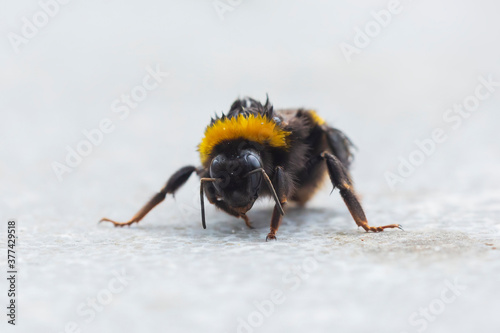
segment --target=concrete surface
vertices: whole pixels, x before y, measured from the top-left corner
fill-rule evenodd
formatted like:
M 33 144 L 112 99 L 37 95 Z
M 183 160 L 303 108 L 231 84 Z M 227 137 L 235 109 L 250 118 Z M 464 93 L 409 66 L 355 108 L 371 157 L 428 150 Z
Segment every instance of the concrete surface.
M 31 217 L 21 216 L 21 268 L 19 329 L 23 331 L 62 331 L 67 323 L 74 321 L 85 332 L 104 331 L 136 332 L 145 330 L 231 332 L 237 331 L 240 318 L 254 322 L 256 332 L 346 331 L 413 332 L 426 328 L 428 332 L 468 332 L 478 329 L 492 333 L 500 324 L 498 317 L 500 290 L 498 279 L 500 253 L 498 249 L 500 228 L 498 208 L 485 202 L 474 212 L 449 203 L 444 211 L 418 211 L 421 204 L 436 206 L 437 198 L 428 198 L 417 204 L 408 200 L 370 198 L 367 208 L 376 221 L 404 221 L 406 232 L 392 230 L 379 234 L 366 233 L 356 228 L 343 207 L 329 208 L 316 206 L 305 210 L 290 209 L 276 242 L 263 242 L 268 230 L 269 209 L 262 207 L 251 215 L 257 229 L 249 231 L 241 221 L 213 212 L 208 216 L 208 229 L 203 231 L 197 218 L 179 220 L 173 202 L 159 209 L 155 216 L 134 227 L 119 229 L 106 225 L 97 226 L 95 220 L 80 218 L 64 219 L 45 213 Z M 116 270 L 134 278 L 107 305 L 106 290 Z M 89 297 L 105 301 L 94 311 L 87 304 Z M 280 290 L 282 295 L 273 306 L 268 305 L 274 290 Z M 265 304 L 260 312 L 270 316 L 259 318 L 255 301 Z M 419 311 L 430 307 L 430 321 Z M 457 297 L 449 283 L 458 284 Z M 499 192 L 490 194 L 495 200 L 499 200 Z M 439 303 L 443 292 L 447 301 Z M 327 192 L 321 202 L 327 204 Z

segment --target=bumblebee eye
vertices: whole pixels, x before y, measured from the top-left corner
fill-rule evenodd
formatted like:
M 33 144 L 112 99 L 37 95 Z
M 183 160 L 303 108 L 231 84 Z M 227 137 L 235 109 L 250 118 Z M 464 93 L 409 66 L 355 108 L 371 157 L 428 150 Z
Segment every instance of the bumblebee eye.
M 219 155 L 214 158 L 211 163 L 209 173 L 210 171 L 210 176 L 213 178 L 217 178 L 213 176 L 215 176 L 220 171 L 221 167 L 221 156 Z
M 254 153 L 253 152 L 249 152 L 244 157 L 248 167 L 249 167 L 250 170 L 247 171 L 249 171 L 263 167 L 259 157 Z
M 256 194 L 260 188 L 262 180 L 262 175 L 260 172 L 256 172 L 249 175 L 248 186 L 249 193 Z M 259 156 L 252 152 L 248 152 L 245 157 L 246 166 L 250 169 L 247 171 L 251 171 L 257 169 L 262 168 L 262 164 Z
M 255 195 L 256 195 L 260 188 L 262 180 L 262 175 L 259 171 L 248 176 L 249 180 L 248 184 L 248 188 L 249 192 Z
M 224 156 L 218 155 L 212 161 L 209 170 L 210 177 L 213 178 L 223 179 L 223 184 L 226 180 L 227 176 L 227 172 L 225 172 L 224 167 L 225 160 L 226 160 Z M 213 184 L 216 189 L 220 192 L 222 183 L 220 182 L 214 182 Z

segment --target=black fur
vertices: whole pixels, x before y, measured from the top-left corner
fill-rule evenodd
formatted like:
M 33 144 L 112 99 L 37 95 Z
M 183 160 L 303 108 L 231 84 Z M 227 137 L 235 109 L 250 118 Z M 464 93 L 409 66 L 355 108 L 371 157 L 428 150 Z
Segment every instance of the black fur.
M 236 158 L 242 150 L 250 149 L 258 153 L 261 158 L 263 168 L 272 180 L 279 198 L 283 203 L 289 200 L 304 204 L 311 198 L 318 186 L 322 183 L 327 170 L 324 160 L 320 155 L 326 151 L 338 156 L 338 160 L 343 164 L 343 168 L 348 168 L 352 159 L 351 142 L 342 132 L 334 128 L 316 123 L 310 112 L 306 109 L 284 110 L 275 110 L 267 98 L 265 105 L 251 98 L 237 99 L 232 105 L 228 113 L 221 117 L 233 117 L 255 115 L 261 115 L 273 121 L 284 130 L 289 132 L 287 149 L 273 147 L 242 139 L 233 140 L 220 143 L 212 150 L 211 159 L 220 154 Z M 237 215 L 237 211 L 227 205 L 226 200 L 221 200 L 222 196 L 231 194 L 222 189 L 222 193 L 218 193 L 213 184 L 207 182 L 205 186 L 209 200 L 219 208 L 233 215 Z M 268 238 L 275 239 L 275 233 L 281 221 L 281 217 L 275 208 L 272 219 L 271 232 Z M 259 192 L 259 196 L 270 196 L 270 191 L 266 186 L 262 186 Z M 204 166 L 206 170 L 205 177 L 209 177 L 210 161 Z M 235 181 L 243 176 L 243 174 L 235 174 Z M 253 201 L 249 199 L 248 210 L 253 205 Z M 240 215 L 244 215 L 247 211 L 240 211 Z

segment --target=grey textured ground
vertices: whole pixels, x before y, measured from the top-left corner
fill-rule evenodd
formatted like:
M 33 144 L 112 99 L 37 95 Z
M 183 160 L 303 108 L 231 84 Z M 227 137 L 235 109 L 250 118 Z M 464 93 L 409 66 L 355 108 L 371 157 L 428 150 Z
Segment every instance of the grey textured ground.
M 446 209 L 430 212 L 417 207 L 434 206 L 439 198 L 428 198 L 417 204 L 407 201 L 370 198 L 367 207 L 377 221 L 403 221 L 407 232 L 391 231 L 380 234 L 370 234 L 357 230 L 342 206 L 335 209 L 316 206 L 305 210 L 291 209 L 282 227 L 278 242 L 265 243 L 269 210 L 263 207 L 251 214 L 257 229 L 249 231 L 242 222 L 216 213 L 209 214 L 209 228 L 203 231 L 197 219 L 179 219 L 174 204 L 170 203 L 145 223 L 131 228 L 117 229 L 83 219 L 63 220 L 46 212 L 39 215 L 21 217 L 21 311 L 19 320 L 24 331 L 61 331 L 66 322 L 75 321 L 86 331 L 136 331 L 166 329 L 170 331 L 195 331 L 201 328 L 212 332 L 234 332 L 237 328 L 237 317 L 246 318 L 257 309 L 253 302 L 267 300 L 274 289 L 283 290 L 284 300 L 256 331 L 262 332 L 285 331 L 301 332 L 306 330 L 363 332 L 369 329 L 386 332 L 416 332 L 423 324 L 411 325 L 409 318 L 413 312 L 431 305 L 447 287 L 446 281 L 455 282 L 467 288 L 432 321 L 428 321 L 428 332 L 469 332 L 476 329 L 493 332 L 500 325 L 497 314 L 500 300 L 500 289 L 498 282 L 500 251 L 492 248 L 499 245 L 498 208 L 485 202 L 472 211 L 449 204 Z M 113 277 L 112 270 L 124 270 L 135 279 L 88 323 L 89 316 L 76 314 L 79 305 L 90 297 L 97 297 Z M 498 193 L 491 193 L 491 198 L 498 200 Z
M 0 244 L 0 253 L 5 253 L 5 222 L 14 216 L 19 222 L 19 314 L 17 327 L 9 327 L 2 318 L 2 330 L 25 332 L 74 332 L 73 324 L 82 332 L 237 332 L 242 319 L 255 325 L 239 332 L 263 332 L 498 332 L 500 328 L 500 156 L 499 152 L 500 90 L 495 91 L 455 130 L 443 118 L 445 111 L 474 93 L 481 75 L 500 81 L 498 3 L 484 1 L 404 2 L 405 10 L 348 65 L 339 49 L 339 43 L 352 41 L 355 28 L 371 20 L 370 11 L 386 8 L 386 1 L 359 1 L 353 4 L 318 1 L 247 1 L 220 20 L 210 2 L 109 1 L 102 3 L 72 1 L 17 54 L 4 37 L 0 57 L 0 144 Z M 174 200 L 170 197 L 138 225 L 120 230 L 97 222 L 102 216 L 126 220 L 181 166 L 198 162 L 196 147 L 213 112 L 227 109 L 235 97 L 249 95 L 262 99 L 267 91 L 277 107 L 312 106 L 329 122 L 344 130 L 358 146 L 353 175 L 371 225 L 401 223 L 407 231 L 391 230 L 377 235 L 358 230 L 336 191 L 330 196 L 330 186 L 325 186 L 305 209 L 290 208 L 275 242 L 265 242 L 271 211 L 270 201 L 259 203 L 249 214 L 257 229 L 248 230 L 243 222 L 209 208 L 207 212 L 208 230 L 201 229 L 197 179 L 190 179 Z M 116 128 L 75 168 L 59 182 L 51 166 L 54 161 L 64 162 L 68 147 L 75 148 L 84 138 L 82 130 L 95 128 L 103 118 L 111 118 Z M 414 141 L 427 139 L 436 128 L 442 128 L 448 137 L 405 181 L 391 190 L 383 174 L 397 171 L 400 156 L 406 159 L 416 148 Z M 148 65 L 171 74 L 123 120 L 110 108 L 113 101 L 142 83 Z M 0 11 L 1 33 L 19 32 L 24 15 L 30 16 L 39 7 L 35 1 L 16 1 Z M 0 278 L 0 304 L 6 303 L 6 279 Z M 115 274 L 124 274 L 127 278 L 120 283 Z M 271 312 L 270 299 L 278 299 Z M 6 255 L 0 255 L 2 271 Z
M 66 322 L 75 321 L 86 331 L 114 331 L 131 332 L 147 330 L 192 331 L 234 332 L 237 328 L 237 317 L 246 318 L 257 309 L 253 302 L 267 300 L 274 289 L 283 290 L 283 301 L 255 332 L 285 331 L 298 332 L 309 330 L 363 332 L 369 329 L 386 332 L 416 332 L 423 324 L 411 325 L 409 318 L 413 312 L 431 305 L 447 287 L 446 280 L 467 287 L 432 321 L 428 321 L 428 332 L 469 332 L 476 329 L 492 332 L 500 325 L 497 314 L 500 304 L 500 289 L 498 282 L 500 251 L 492 248 L 499 245 L 499 209 L 487 202 L 477 204 L 477 211 L 471 211 L 452 204 L 436 212 L 420 211 L 420 206 L 407 200 L 370 199 L 367 208 L 376 221 L 404 221 L 406 232 L 390 231 L 379 234 L 370 234 L 357 230 L 343 207 L 333 209 L 316 206 L 305 210 L 291 209 L 281 229 L 278 242 L 265 243 L 269 210 L 261 207 L 251 215 L 257 228 L 251 231 L 240 221 L 214 213 L 209 215 L 209 228 L 203 231 L 197 219 L 183 220 L 175 217 L 177 213 L 172 203 L 142 225 L 118 230 L 106 225 L 98 226 L 95 221 L 78 218 L 64 220 L 47 213 L 21 217 L 21 295 L 20 330 L 25 331 L 62 331 Z M 89 317 L 76 312 L 81 303 L 98 296 L 113 277 L 112 270 L 123 270 L 134 279 L 87 324 Z M 437 198 L 427 198 L 422 203 L 435 206 Z M 493 199 L 498 200 L 498 193 L 491 193 Z

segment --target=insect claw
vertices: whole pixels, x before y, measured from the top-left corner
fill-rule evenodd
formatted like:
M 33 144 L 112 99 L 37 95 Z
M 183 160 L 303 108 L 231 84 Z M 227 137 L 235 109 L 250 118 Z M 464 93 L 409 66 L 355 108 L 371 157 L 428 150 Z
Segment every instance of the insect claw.
M 277 241 L 277 237 L 274 235 L 268 234 L 266 237 L 266 242 L 270 239 Z

